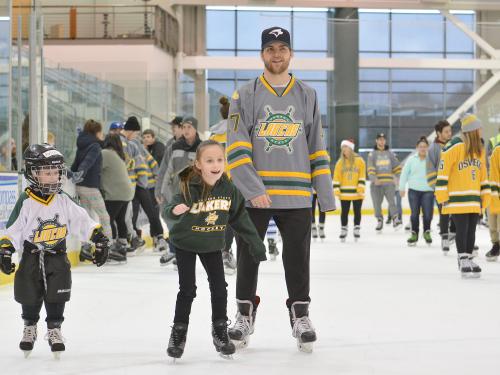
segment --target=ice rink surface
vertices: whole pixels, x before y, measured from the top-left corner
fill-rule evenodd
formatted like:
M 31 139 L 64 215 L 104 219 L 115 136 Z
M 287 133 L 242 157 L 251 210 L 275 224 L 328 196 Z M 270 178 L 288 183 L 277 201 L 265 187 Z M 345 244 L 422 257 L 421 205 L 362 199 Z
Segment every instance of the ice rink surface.
M 287 374 L 378 374 L 382 375 L 439 374 L 500 374 L 500 263 L 487 263 L 483 255 L 491 246 L 486 228 L 479 229 L 477 243 L 480 248 L 479 265 L 484 269 L 480 280 L 462 280 L 457 270 L 455 248 L 447 258 L 441 254 L 435 222 L 433 226 L 434 243 L 430 248 L 421 241 L 415 249 L 407 247 L 405 230 L 395 233 L 392 227 L 385 226 L 383 235 L 375 235 L 373 218 L 363 217 L 362 240 L 354 244 L 351 227 L 347 243 L 339 243 L 339 216 L 328 216 L 327 221 L 327 240 L 313 242 L 311 252 L 311 317 L 319 337 L 312 354 L 299 353 L 292 335 L 285 304 L 286 290 L 281 260 L 261 264 L 258 293 L 261 297 L 255 331 L 248 348 L 236 353 L 232 362 L 218 357 L 211 342 L 209 290 L 204 271 L 198 262 L 198 296 L 194 302 L 184 356 L 174 365 L 166 353 L 177 290 L 177 273 L 170 267 L 160 268 L 157 255 L 148 252 L 133 258 L 124 266 L 106 266 L 98 269 L 90 264 L 74 268 L 72 300 L 67 306 L 63 328 L 67 349 L 59 362 L 53 359 L 44 337 L 46 330 L 44 321 L 39 322 L 39 338 L 30 357 L 25 360 L 18 346 L 22 333 L 21 308 L 13 299 L 13 286 L 0 287 L 0 375 L 25 374 L 204 374 Z M 229 287 L 228 316 L 234 320 L 235 308 L 235 275 L 226 277 Z

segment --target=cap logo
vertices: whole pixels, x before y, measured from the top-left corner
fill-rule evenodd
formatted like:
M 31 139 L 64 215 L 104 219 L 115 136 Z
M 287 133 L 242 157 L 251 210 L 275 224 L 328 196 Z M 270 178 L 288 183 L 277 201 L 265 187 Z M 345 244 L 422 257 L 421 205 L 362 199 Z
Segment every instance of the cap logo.
M 283 29 L 277 28 L 279 29 L 275 29 L 269 32 L 269 34 L 274 35 L 276 39 L 281 35 L 283 35 L 284 34 L 282 30 Z

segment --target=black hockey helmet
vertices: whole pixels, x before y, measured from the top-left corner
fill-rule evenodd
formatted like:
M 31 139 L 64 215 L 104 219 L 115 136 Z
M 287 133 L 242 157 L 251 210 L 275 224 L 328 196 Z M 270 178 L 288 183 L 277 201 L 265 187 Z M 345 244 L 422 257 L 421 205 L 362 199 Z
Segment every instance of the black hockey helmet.
M 63 155 L 51 145 L 45 143 L 31 145 L 24 151 L 25 171 L 24 176 L 28 181 L 33 189 L 38 191 L 45 195 L 55 194 L 61 191 L 66 175 L 66 169 Z

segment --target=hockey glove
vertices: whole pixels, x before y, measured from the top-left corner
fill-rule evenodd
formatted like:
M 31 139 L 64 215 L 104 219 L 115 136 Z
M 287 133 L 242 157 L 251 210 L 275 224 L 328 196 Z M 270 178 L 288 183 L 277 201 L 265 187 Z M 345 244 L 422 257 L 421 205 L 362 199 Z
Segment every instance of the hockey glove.
M 102 228 L 97 228 L 99 229 L 95 229 L 92 235 L 91 240 L 95 245 L 95 250 L 92 262 L 99 267 L 105 264 L 108 257 L 109 251 L 109 239 L 102 233 Z
M 12 255 L 15 251 L 14 247 L 13 246 L 10 242 L 11 241 L 3 241 L 3 242 L 0 246 L 0 270 L 4 273 L 8 275 L 14 272 L 16 267 L 14 263 L 12 263 Z

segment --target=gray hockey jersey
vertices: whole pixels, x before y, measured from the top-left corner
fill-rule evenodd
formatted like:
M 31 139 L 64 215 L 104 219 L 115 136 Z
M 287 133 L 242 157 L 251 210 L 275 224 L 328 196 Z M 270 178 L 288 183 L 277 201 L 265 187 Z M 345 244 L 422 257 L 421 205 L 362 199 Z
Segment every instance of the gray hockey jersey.
M 381 150 L 375 149 L 369 153 L 367 165 L 368 174 L 369 180 L 373 183 L 378 179 L 382 185 L 395 184 L 394 178 L 400 176 L 402 168 L 399 161 L 394 153 L 386 146 L 385 150 Z
M 329 156 L 325 148 L 322 131 L 321 119 L 316 92 L 292 75 L 287 87 L 280 94 L 261 76 L 242 87 L 233 94 L 229 112 L 227 140 L 228 169 L 235 184 L 242 193 L 249 205 L 251 199 L 267 193 L 272 199 L 272 208 L 287 209 L 311 207 L 312 188 L 317 192 L 321 211 L 331 211 L 335 208 Z

